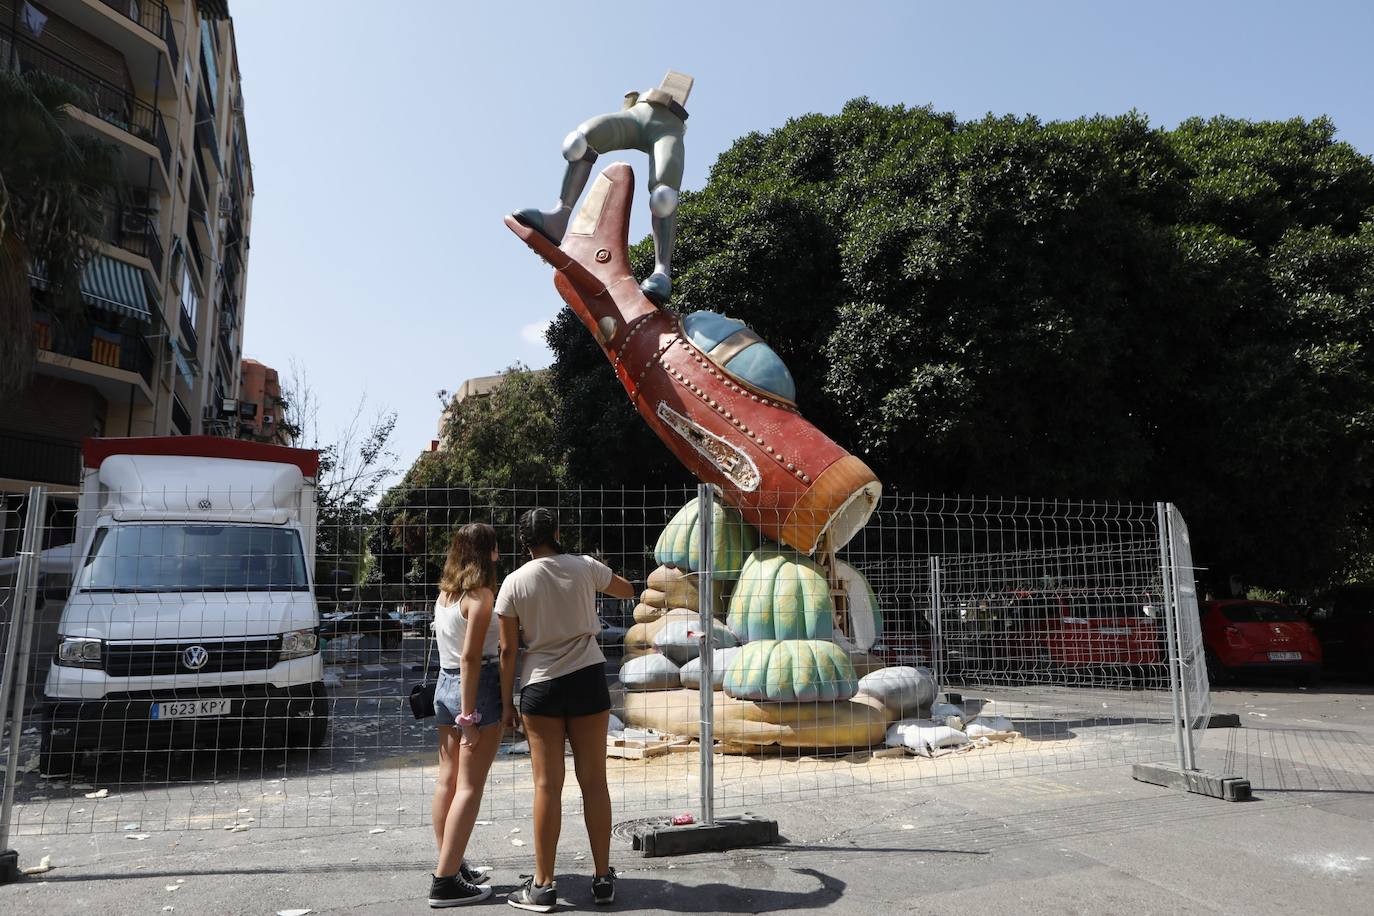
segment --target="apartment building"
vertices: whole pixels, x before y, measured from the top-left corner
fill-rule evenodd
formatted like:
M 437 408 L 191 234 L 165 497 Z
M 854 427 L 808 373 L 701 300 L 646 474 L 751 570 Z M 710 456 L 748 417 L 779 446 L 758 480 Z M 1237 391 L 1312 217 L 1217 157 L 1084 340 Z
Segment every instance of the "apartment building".
M 0 69 L 46 72 L 85 89 L 90 103 L 69 113 L 70 130 L 107 140 L 120 150 L 127 193 L 122 204 L 110 204 L 98 249 L 80 281 L 86 321 L 65 323 L 43 309 L 47 286 L 41 263 L 30 270 L 35 306 L 36 370 L 30 390 L 0 406 L 0 499 L 40 482 L 61 491 L 79 483 L 81 439 L 94 435 L 237 434 L 244 301 L 250 237 L 253 182 L 233 24 L 225 0 L 0 0 Z
M 238 399 L 239 437 L 269 443 L 290 445 L 290 434 L 284 425 L 284 404 L 278 371 L 256 360 L 247 358 L 241 362 L 241 378 Z

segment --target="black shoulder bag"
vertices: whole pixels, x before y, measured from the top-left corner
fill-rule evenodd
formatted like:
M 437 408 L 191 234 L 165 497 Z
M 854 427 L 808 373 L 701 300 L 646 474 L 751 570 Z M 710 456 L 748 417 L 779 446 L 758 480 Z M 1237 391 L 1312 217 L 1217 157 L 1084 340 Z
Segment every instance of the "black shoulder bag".
M 434 701 L 437 683 L 429 678 L 429 667 L 430 653 L 435 636 L 431 635 L 427 640 L 424 664 L 424 674 L 425 680 L 413 687 L 409 696 L 409 701 L 412 713 L 416 721 L 436 716 Z

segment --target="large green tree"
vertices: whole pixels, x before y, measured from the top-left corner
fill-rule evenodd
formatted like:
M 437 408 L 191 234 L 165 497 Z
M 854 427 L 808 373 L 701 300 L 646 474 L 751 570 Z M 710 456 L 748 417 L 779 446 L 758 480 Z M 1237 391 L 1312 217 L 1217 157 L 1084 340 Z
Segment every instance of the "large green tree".
M 33 311 L 29 274 L 39 264 L 49 280 L 48 306 L 60 322 L 80 324 L 84 317 L 79 298 L 79 278 L 100 231 L 106 202 L 121 192 L 117 148 L 111 143 L 67 133 L 69 107 L 90 107 L 91 102 L 79 88 L 41 73 L 0 72 L 0 396 L 11 395 L 26 387 L 34 360 Z
M 832 436 L 864 457 L 890 487 L 906 490 L 1175 501 L 1189 519 L 1198 561 L 1259 583 L 1313 585 L 1349 563 L 1374 501 L 1374 163 L 1336 138 L 1330 121 L 1189 120 L 1171 131 L 1153 127 L 1138 113 L 1044 124 L 1033 118 L 993 117 L 967 122 L 928 109 L 878 106 L 860 98 L 834 116 L 810 115 L 740 139 L 716 161 L 703 191 L 682 196 L 674 308 L 721 310 L 751 323 L 784 357 L 795 374 L 802 410 Z M 679 482 L 685 476 L 634 414 L 594 342 L 566 310 L 551 329 L 559 443 L 573 481 Z M 652 250 L 643 242 L 633 252 L 638 272 L 647 270 Z
M 473 520 L 500 524 L 509 529 L 517 508 L 557 501 L 557 491 L 564 478 L 563 458 L 554 441 L 553 409 L 556 400 L 547 374 L 516 365 L 508 369 L 499 385 L 488 394 L 458 400 L 440 391 L 445 419 L 441 449 L 421 455 L 398 484 L 390 489 L 380 501 L 373 536 L 373 551 L 378 555 L 381 581 L 429 586 L 436 582 L 453 530 Z

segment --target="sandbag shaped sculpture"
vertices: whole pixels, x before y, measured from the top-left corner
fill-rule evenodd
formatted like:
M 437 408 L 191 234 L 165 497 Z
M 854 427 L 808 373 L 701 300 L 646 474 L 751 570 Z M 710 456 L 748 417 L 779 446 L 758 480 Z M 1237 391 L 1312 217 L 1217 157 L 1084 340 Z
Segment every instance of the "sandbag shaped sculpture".
M 883 618 L 873 591 L 858 569 L 830 555 L 814 559 L 759 537 L 735 509 L 717 504 L 713 524 L 716 544 L 713 565 L 713 606 L 715 611 L 713 679 L 716 738 L 741 746 L 776 745 L 811 748 L 881 745 L 890 724 L 931 704 L 937 689 L 928 669 L 886 668 L 866 653 L 881 632 Z M 703 556 L 696 541 L 699 509 L 694 500 L 669 520 L 655 546 L 654 557 L 665 564 L 651 572 L 626 643 L 622 680 L 626 723 L 677 734 L 697 735 L 700 724 L 700 596 L 695 585 Z

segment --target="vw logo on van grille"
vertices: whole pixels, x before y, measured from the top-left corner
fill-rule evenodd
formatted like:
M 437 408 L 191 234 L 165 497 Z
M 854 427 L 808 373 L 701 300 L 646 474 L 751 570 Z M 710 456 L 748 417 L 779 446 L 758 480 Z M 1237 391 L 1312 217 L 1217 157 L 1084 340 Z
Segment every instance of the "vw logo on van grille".
M 182 654 L 182 663 L 188 669 L 193 670 L 199 670 L 205 666 L 209 659 L 209 653 L 203 646 L 195 645 L 186 649 Z
M 212 508 L 212 504 L 211 500 L 207 498 L 199 499 L 198 508 L 203 511 L 207 511 Z

